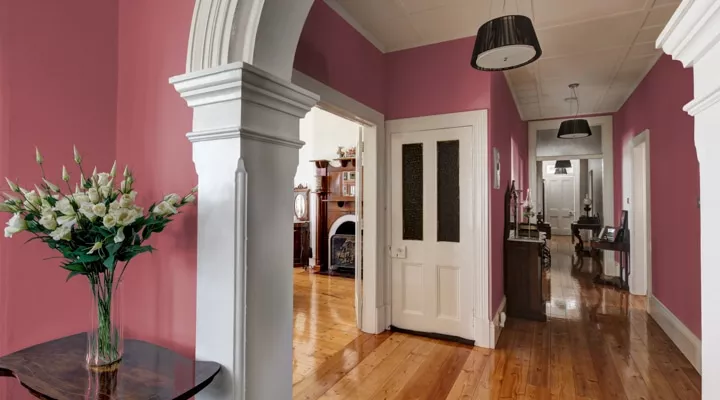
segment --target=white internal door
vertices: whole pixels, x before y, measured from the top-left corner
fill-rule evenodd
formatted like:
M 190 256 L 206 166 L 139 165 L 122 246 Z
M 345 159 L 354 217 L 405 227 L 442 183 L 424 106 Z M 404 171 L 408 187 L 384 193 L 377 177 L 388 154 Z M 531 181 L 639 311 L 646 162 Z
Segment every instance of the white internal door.
M 576 180 L 574 176 L 564 175 L 549 175 L 546 180 L 546 207 L 548 215 L 546 219 L 552 228 L 553 234 L 562 235 L 571 235 L 571 224 L 575 219 L 575 210 Z
M 392 326 L 418 332 L 443 334 L 472 340 L 473 292 L 474 268 L 472 258 L 474 241 L 472 203 L 473 182 L 472 175 L 472 127 L 460 127 L 398 134 L 392 134 L 392 209 Z

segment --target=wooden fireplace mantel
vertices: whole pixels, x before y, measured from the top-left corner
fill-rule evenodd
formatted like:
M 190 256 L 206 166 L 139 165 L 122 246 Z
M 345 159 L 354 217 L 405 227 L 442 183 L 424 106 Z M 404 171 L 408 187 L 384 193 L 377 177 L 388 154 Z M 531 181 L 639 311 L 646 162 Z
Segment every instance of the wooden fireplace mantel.
M 352 179 L 346 179 L 348 174 L 356 172 L 355 158 L 340 158 L 332 161 L 338 161 L 340 165 L 332 163 L 328 160 L 311 160 L 316 167 L 317 186 L 314 193 L 317 197 L 315 218 L 316 234 L 316 248 L 314 253 L 316 257 L 316 263 L 320 268 L 320 272 L 325 273 L 329 271 L 328 248 L 330 229 L 338 219 L 346 215 L 354 215 L 356 211 L 356 198 L 348 195 L 348 187 L 354 187 L 354 176 L 350 175 Z M 344 187 L 346 194 L 342 191 Z

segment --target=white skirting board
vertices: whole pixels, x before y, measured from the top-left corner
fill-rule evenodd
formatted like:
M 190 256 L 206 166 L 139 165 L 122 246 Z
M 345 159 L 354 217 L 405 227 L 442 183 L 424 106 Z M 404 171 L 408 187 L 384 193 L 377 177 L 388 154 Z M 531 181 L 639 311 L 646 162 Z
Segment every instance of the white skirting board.
M 652 317 L 665 332 L 690 362 L 701 375 L 701 366 L 702 344 L 700 339 L 687 328 L 663 303 L 653 296 L 650 297 L 648 312 Z
M 496 348 L 501 332 L 504 326 L 505 320 L 506 300 L 504 296 L 499 307 L 494 315 L 491 327 L 491 336 L 490 334 L 491 342 L 491 348 Z
M 495 348 L 502 329 L 501 321 L 504 324 L 504 314 L 506 307 L 506 299 L 504 296 L 500 305 L 493 315 L 493 319 L 489 320 L 478 317 L 476 317 L 474 321 L 475 327 L 475 346 L 480 347 L 493 349 Z

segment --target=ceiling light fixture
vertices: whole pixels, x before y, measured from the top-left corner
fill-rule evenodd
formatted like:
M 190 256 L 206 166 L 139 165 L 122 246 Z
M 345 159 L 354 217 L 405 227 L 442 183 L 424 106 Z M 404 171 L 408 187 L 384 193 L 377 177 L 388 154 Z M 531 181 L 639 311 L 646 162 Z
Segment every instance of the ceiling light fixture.
M 568 173 L 567 169 L 572 167 L 572 163 L 568 160 L 557 160 L 555 164 L 555 175 L 567 175 Z
M 563 139 L 572 139 L 588 137 L 592 135 L 589 123 L 586 119 L 581 119 L 576 118 L 564 121 L 560 125 L 558 132 L 557 137 Z M 577 106 L 575 117 L 579 114 L 579 100 L 577 96 L 576 89 L 579 85 L 577 82 L 569 85 L 571 92 L 571 97 L 566 99 L 566 101 L 575 102 Z M 570 110 L 571 114 L 572 110 Z
M 488 21 L 479 28 L 471 60 L 471 67 L 483 71 L 500 71 L 514 69 L 532 63 L 543 54 L 534 28 L 531 19 L 523 15 L 505 15 Z M 534 7 L 533 0 L 531 0 L 532 13 L 534 17 Z M 505 10 L 505 0 L 503 0 L 503 15 Z M 492 18 L 492 1 L 490 1 L 491 14 Z

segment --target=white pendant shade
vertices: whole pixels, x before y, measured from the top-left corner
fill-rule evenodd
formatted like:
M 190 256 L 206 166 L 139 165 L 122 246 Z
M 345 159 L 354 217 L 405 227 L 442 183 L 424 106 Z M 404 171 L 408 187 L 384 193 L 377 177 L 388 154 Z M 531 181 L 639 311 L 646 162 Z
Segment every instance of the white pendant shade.
M 502 47 L 491 49 L 482 53 L 477 56 L 476 61 L 477 65 L 489 70 L 503 70 L 511 68 L 517 65 L 525 64 L 531 61 L 537 53 L 533 47 L 528 45 L 510 45 Z

